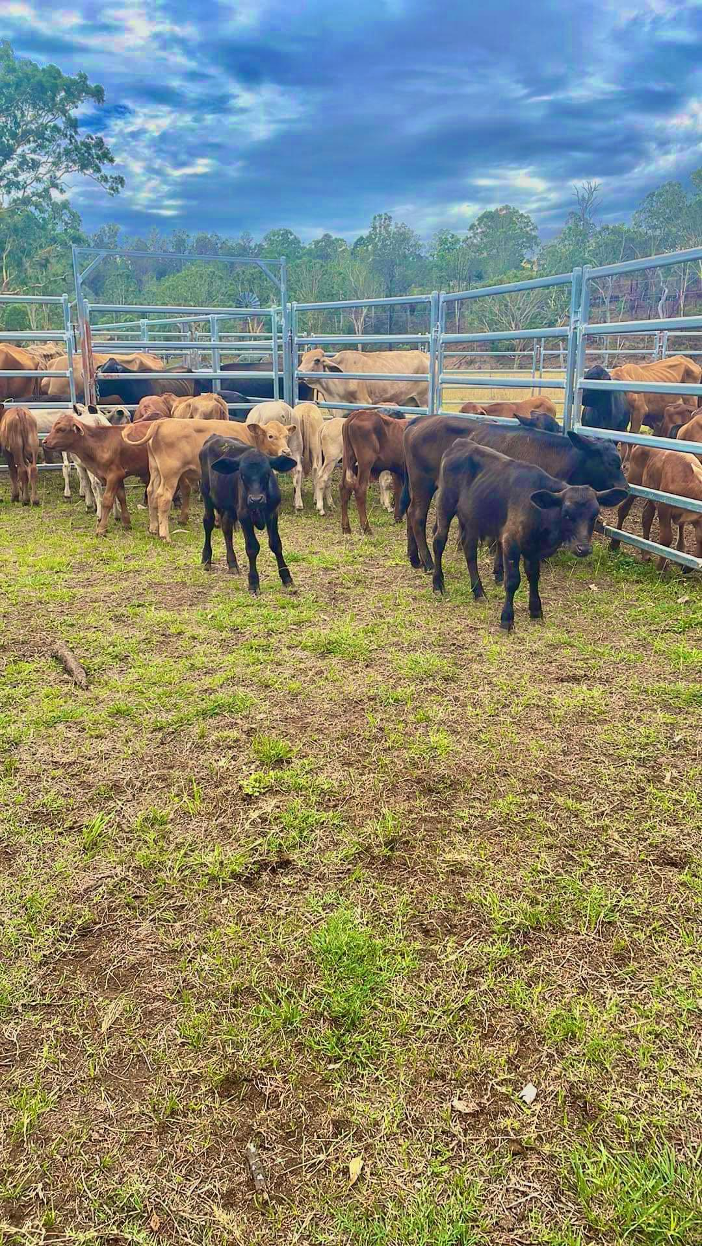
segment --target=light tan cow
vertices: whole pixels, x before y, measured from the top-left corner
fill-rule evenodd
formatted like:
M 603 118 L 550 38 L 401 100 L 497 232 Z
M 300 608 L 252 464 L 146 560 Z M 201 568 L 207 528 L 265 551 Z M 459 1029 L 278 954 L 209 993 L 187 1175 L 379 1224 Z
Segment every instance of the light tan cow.
M 390 403 L 426 407 L 428 400 L 428 385 L 429 355 L 420 351 L 361 352 L 350 350 L 341 351 L 332 356 L 326 356 L 322 348 L 313 348 L 306 352 L 299 364 L 300 371 L 316 373 L 320 376 L 306 382 L 323 394 L 327 401 L 381 406 Z M 344 373 L 415 374 L 417 379 L 406 382 L 352 380 L 343 378 Z
M 183 421 L 169 419 L 145 423 L 143 429 L 133 424 L 122 430 L 122 438 L 133 446 L 146 444 L 148 453 L 149 483 L 147 493 L 149 507 L 149 532 L 170 542 L 169 513 L 172 500 L 179 482 L 184 477 L 187 484 L 200 478 L 200 452 L 207 439 L 215 434 L 245 442 L 271 457 L 290 453 L 288 442 L 288 429 L 275 420 L 264 426 L 256 424 L 249 426 L 228 421 L 197 420 Z
M 179 397 L 170 402 L 170 411 L 173 418 L 182 419 L 228 420 L 229 416 L 228 406 L 220 394 L 213 393 L 192 397 Z M 174 397 L 168 393 L 165 398 L 170 399 Z
M 154 355 L 144 353 L 120 354 L 120 363 L 132 366 L 139 371 L 166 371 L 165 362 Z M 69 379 L 62 377 L 48 377 L 41 380 L 40 393 L 55 401 L 69 399 L 70 395 Z M 82 401 L 84 393 L 82 359 L 80 351 L 75 351 L 73 357 L 76 397 Z M 48 364 L 48 372 L 68 370 L 68 360 L 66 354 L 61 354 Z M 95 369 L 106 363 L 113 355 L 93 352 Z M 109 402 L 113 396 L 118 403 L 120 399 L 113 395 L 103 394 L 101 398 L 103 402 Z
M 611 380 L 690 384 L 700 385 L 702 374 L 702 367 L 684 355 L 678 355 L 644 364 L 627 364 L 610 369 Z M 630 433 L 638 433 L 643 423 L 655 428 L 664 418 L 666 407 L 677 400 L 668 394 L 626 392 L 625 398 L 630 414 Z M 684 402 L 685 398 L 681 396 L 680 401 Z
M 282 400 L 272 400 L 259 403 L 253 407 L 246 418 L 246 425 L 256 424 L 264 426 L 275 420 L 288 429 L 289 435 L 288 442 L 289 452 L 295 460 L 295 467 L 292 472 L 294 489 L 294 509 L 303 510 L 302 488 L 304 450 L 302 429 L 296 420 L 292 408 Z

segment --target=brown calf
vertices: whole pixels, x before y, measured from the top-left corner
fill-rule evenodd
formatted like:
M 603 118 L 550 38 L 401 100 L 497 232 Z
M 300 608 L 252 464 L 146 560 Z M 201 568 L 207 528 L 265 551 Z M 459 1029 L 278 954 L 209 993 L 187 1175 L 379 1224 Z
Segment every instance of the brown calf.
M 181 419 L 228 420 L 229 412 L 227 404 L 220 394 L 212 393 L 210 394 L 203 394 L 196 397 L 188 397 L 176 398 L 171 405 L 171 414 L 176 418 Z
M 343 452 L 340 493 L 342 533 L 351 532 L 348 515 L 348 504 L 352 490 L 355 496 L 361 531 L 368 534 L 372 532 L 368 520 L 366 506 L 367 489 L 371 480 L 377 480 L 382 471 L 388 471 L 393 475 L 395 488 L 395 521 L 400 522 L 399 502 L 404 474 L 403 434 L 409 422 L 405 419 L 387 416 L 377 409 L 353 411 L 345 421 L 342 430 Z
M 696 455 L 670 451 L 663 452 L 660 459 L 650 459 L 644 471 L 642 484 L 648 488 L 679 496 L 681 500 L 680 504 L 672 506 L 662 502 L 647 502 L 642 523 L 645 537 L 649 534 L 653 512 L 657 506 L 659 525 L 659 543 L 672 547 L 672 526 L 674 522 L 678 527 L 677 550 L 685 551 L 684 525 L 689 522 L 694 527 L 696 542 L 696 556 L 702 560 L 702 512 L 686 510 L 682 499 L 687 498 L 702 502 L 702 468 Z M 658 561 L 659 570 L 663 568 L 667 560 L 663 555 Z
M 518 415 L 528 416 L 533 412 L 542 412 L 555 418 L 556 408 L 552 401 L 546 397 L 540 397 L 531 397 L 518 401 L 504 401 L 494 402 L 486 405 L 485 409 L 486 415 L 504 418 L 514 418 Z
M 487 413 L 485 407 L 481 406 L 474 402 L 466 402 L 461 406 L 460 411 L 463 414 L 477 414 L 486 415 Z
M 671 436 L 676 436 L 678 440 L 683 441 L 702 442 L 702 410 L 698 410 L 688 422 L 678 427 L 671 434 Z
M 72 415 L 66 414 L 57 420 L 45 443 L 49 448 L 73 453 L 89 471 L 105 485 L 101 511 L 96 528 L 97 535 L 104 536 L 115 495 L 119 501 L 122 524 L 126 530 L 131 524 L 123 482 L 127 476 L 137 476 L 146 484 L 149 479 L 149 461 L 145 446 L 131 444 L 124 439 L 122 427 L 89 427 Z M 189 488 L 183 488 L 182 521 L 187 522 L 189 499 Z M 159 423 L 143 422 L 148 429 Z M 130 431 L 135 427 L 129 424 L 124 431 Z
M 39 448 L 37 425 L 30 411 L 21 407 L 7 409 L 0 403 L 0 447 L 4 452 L 10 475 L 11 485 L 11 501 L 18 502 L 21 496 L 22 505 L 39 505 L 37 493 L 37 459 Z
M 657 431 L 658 435 L 666 437 L 677 437 L 676 430 L 689 421 L 697 410 L 698 405 L 696 401 L 680 399 L 666 406 L 661 423 Z
M 664 456 L 670 452 L 638 445 L 632 445 L 627 479 L 628 485 L 642 486 L 644 475 L 648 467 L 662 460 Z M 622 530 L 624 521 L 637 500 L 638 496 L 632 493 L 627 496 L 623 503 L 619 506 L 617 516 L 617 528 Z M 642 521 L 644 536 L 648 539 L 656 505 L 648 499 L 645 503 Z M 619 539 L 613 537 L 610 542 L 610 550 L 618 550 L 621 544 Z M 658 488 L 658 485 L 649 485 L 650 488 Z M 657 471 L 652 467 L 651 471 Z
M 184 495 L 183 512 L 187 520 L 186 486 L 189 497 L 190 482 L 199 478 L 201 469 L 200 452 L 208 437 L 215 435 L 232 437 L 232 424 L 227 420 L 181 420 L 152 421 L 129 426 L 119 432 L 127 446 L 148 456 L 148 475 L 149 532 L 169 542 L 169 512 L 172 499 L 179 482 Z M 265 426 L 236 424 L 236 438 L 271 456 L 289 453 L 287 438 L 289 431 L 276 421 L 272 421 Z

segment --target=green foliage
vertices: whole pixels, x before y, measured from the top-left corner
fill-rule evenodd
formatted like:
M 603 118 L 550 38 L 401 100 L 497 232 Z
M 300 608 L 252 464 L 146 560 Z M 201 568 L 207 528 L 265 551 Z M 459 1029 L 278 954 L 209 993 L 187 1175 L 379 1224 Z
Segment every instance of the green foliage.
M 80 134 L 75 111 L 87 103 L 103 105 L 105 92 L 101 86 L 91 85 L 83 72 L 69 78 L 55 64 L 42 67 L 27 59 L 16 58 L 9 43 L 5 40 L 0 46 L 0 166 L 3 172 L 2 191 L 6 203 L 38 206 L 42 210 L 51 192 L 63 194 L 68 176 L 77 174 L 89 177 L 111 194 L 117 193 L 124 185 L 124 178 L 106 172 L 104 166 L 114 164 L 114 157 L 102 138 L 89 133 Z

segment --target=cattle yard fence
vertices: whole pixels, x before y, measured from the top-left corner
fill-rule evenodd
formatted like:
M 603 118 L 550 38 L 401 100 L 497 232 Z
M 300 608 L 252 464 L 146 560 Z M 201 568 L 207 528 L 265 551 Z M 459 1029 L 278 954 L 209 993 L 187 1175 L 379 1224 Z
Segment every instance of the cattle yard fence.
M 319 373 L 301 371 L 300 359 L 311 347 L 397 350 L 396 373 L 344 373 L 344 380 L 416 382 L 423 378 L 402 371 L 402 350 L 409 347 L 427 352 L 427 405 L 399 407 L 405 415 L 458 414 L 478 424 L 491 417 L 447 410 L 445 391 L 524 390 L 525 396 L 550 391 L 563 402 L 563 432 L 574 430 L 592 438 L 700 455 L 699 444 L 581 425 L 582 388 L 695 397 L 702 402 L 702 385 L 586 380 L 585 373 L 593 356 L 606 365 L 623 360 L 657 360 L 677 351 L 702 360 L 702 316 L 659 317 L 643 320 L 590 322 L 592 284 L 613 281 L 622 275 L 702 260 L 702 248 L 489 287 L 457 292 L 310 303 L 288 302 L 286 262 L 249 257 L 200 256 L 73 247 L 73 264 L 76 288 L 76 326 L 72 325 L 69 297 L 2 295 L 0 304 L 41 305 L 46 323 L 54 316 L 61 323 L 56 329 L 1 332 L 7 343 L 58 341 L 65 347 L 67 369 L 3 370 L 0 377 L 67 378 L 71 402 L 77 401 L 76 356 L 80 352 L 87 401 L 98 401 L 98 385 L 121 374 L 97 374 L 93 353 L 100 351 L 116 357 L 140 351 L 184 359 L 196 378 L 212 381 L 214 391 L 232 388 L 246 394 L 247 369 L 221 370 L 224 349 L 245 358 L 271 355 L 271 368 L 252 373 L 258 379 L 271 379 L 274 395 L 292 404 L 298 401 L 300 380 L 315 388 Z M 102 262 L 106 258 L 222 262 L 258 267 L 277 290 L 274 307 L 192 307 L 89 302 L 86 281 Z M 541 291 L 554 311 L 551 325 L 520 327 L 530 315 L 497 315 L 507 296 L 528 298 Z M 702 559 L 605 525 L 605 534 L 645 551 L 702 571 Z M 485 300 L 483 322 L 496 328 L 460 333 L 460 310 L 476 300 Z M 631 484 L 629 491 L 647 500 L 685 506 L 690 512 L 702 513 L 702 503 Z M 166 369 L 158 372 L 130 372 L 130 379 L 183 380 L 183 373 Z M 319 406 L 331 411 L 346 411 L 371 405 L 329 400 L 318 390 Z M 31 408 L 65 406 L 65 400 L 7 399 Z M 393 317 L 407 310 L 408 332 L 394 332 Z M 422 330 L 409 332 L 409 320 L 419 312 L 424 322 Z M 338 331 L 314 328 L 327 317 L 337 323 Z M 514 366 L 497 373 L 493 361 L 511 359 Z M 377 331 L 377 322 L 387 312 L 388 333 Z M 258 400 L 254 397 L 229 407 L 245 407 Z M 449 330 L 451 314 L 457 329 Z M 373 331 L 365 332 L 368 317 Z
M 690 396 L 699 401 L 702 397 L 702 385 L 675 383 L 666 384 L 626 380 L 590 380 L 585 378 L 587 345 L 591 340 L 616 335 L 624 337 L 654 332 L 661 335 L 661 341 L 667 344 L 677 335 L 691 336 L 702 331 L 702 316 L 688 316 L 619 322 L 590 323 L 591 283 L 602 278 L 615 278 L 619 275 L 702 260 L 702 247 L 696 249 L 598 267 L 585 267 L 582 272 L 581 295 L 577 318 L 572 328 L 575 345 L 575 378 L 572 404 L 566 415 L 564 426 L 592 438 L 682 453 L 701 454 L 701 444 L 649 435 L 617 432 L 599 427 L 582 426 L 579 418 L 583 388 L 626 393 L 663 393 L 671 396 L 671 403 L 676 397 Z M 673 560 L 688 568 L 702 571 L 702 560 L 683 551 L 673 549 L 605 524 L 604 531 L 606 535 L 650 553 Z M 629 491 L 637 496 L 656 502 L 677 506 L 683 503 L 686 511 L 702 514 L 702 501 L 630 484 Z
M 256 377 L 273 380 L 275 395 L 283 397 L 291 392 L 289 353 L 283 348 L 289 337 L 290 307 L 287 296 L 287 269 L 285 257 L 275 260 L 252 257 L 193 255 L 75 247 L 72 251 L 77 311 L 86 399 L 97 403 L 99 383 L 120 379 L 120 374 L 102 373 L 98 379 L 93 354 L 98 345 L 105 346 L 111 355 L 150 351 L 168 355 L 192 355 L 193 345 L 183 340 L 189 326 L 206 323 L 209 337 L 197 332 L 197 351 L 210 357 L 212 367 L 192 369 L 199 379 L 212 381 L 214 391 L 221 391 L 223 380 L 232 383 L 231 388 L 242 391 L 241 383 L 251 375 L 245 369 L 221 372 L 221 353 L 223 344 L 239 353 L 251 353 L 252 338 L 257 338 L 256 350 L 272 351 L 272 368 L 256 373 Z M 109 259 L 220 263 L 258 268 L 276 289 L 276 305 L 270 308 L 251 307 L 173 307 L 158 305 L 128 305 L 88 301 L 86 282 L 104 260 Z M 265 330 L 253 334 L 248 330 L 220 335 L 221 321 L 250 321 L 254 318 L 265 321 Z M 130 371 L 130 380 L 183 380 L 183 373 L 164 370 L 160 372 Z M 123 325 L 121 321 L 102 323 L 94 318 L 108 315 L 135 318 Z M 157 339 L 150 336 L 150 325 L 158 329 Z M 232 407 L 243 407 L 251 404 L 237 403 Z

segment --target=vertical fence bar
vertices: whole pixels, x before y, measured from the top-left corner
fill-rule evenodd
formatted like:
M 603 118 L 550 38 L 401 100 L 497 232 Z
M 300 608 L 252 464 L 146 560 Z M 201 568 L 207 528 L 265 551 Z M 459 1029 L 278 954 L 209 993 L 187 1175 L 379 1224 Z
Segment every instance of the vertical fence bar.
M 564 412 L 564 433 L 580 422 L 579 415 L 579 409 L 581 405 L 581 388 L 576 384 L 578 379 L 584 375 L 586 363 L 586 348 L 587 340 L 585 335 L 581 333 L 581 325 L 588 323 L 590 302 L 589 267 L 585 266 L 580 272 L 580 300 L 579 313 L 575 318 L 575 324 L 572 336 L 575 343 L 575 352 L 574 372 L 571 382 L 572 389 L 571 396 L 571 407 L 567 425 Z
M 219 343 L 219 324 L 217 316 L 213 315 L 209 318 L 211 341 Z M 212 371 L 216 373 L 220 373 L 220 353 L 219 346 L 212 349 Z M 213 381 L 213 393 L 219 393 L 221 390 L 221 379 L 215 378 Z
M 293 381 L 296 365 L 293 361 L 293 349 L 294 337 L 291 325 L 291 306 L 288 301 L 287 278 L 287 263 L 285 257 L 280 258 L 280 292 L 282 316 L 283 358 L 283 399 L 290 405 L 294 405 L 297 401 L 297 393 L 293 395 Z
M 274 376 L 273 380 L 274 398 L 280 400 L 280 383 L 278 353 L 278 312 L 276 307 L 271 313 L 271 334 L 272 346 L 273 372 Z
M 575 268 L 572 275 L 568 341 L 566 362 L 563 419 L 563 432 L 566 433 L 574 425 L 574 402 L 577 398 L 575 383 L 576 375 L 582 375 L 577 346 L 579 325 L 582 317 L 586 314 L 581 302 L 584 297 L 583 269 Z
M 428 414 L 433 416 L 437 412 L 437 371 L 440 340 L 439 293 L 434 291 L 431 295 L 430 310 L 430 324 L 429 365 L 427 407 Z
M 73 329 L 70 318 L 70 306 L 68 297 L 65 293 L 62 297 L 62 308 L 65 338 L 66 342 L 67 367 L 69 374 L 69 384 L 70 400 L 72 405 L 77 402 L 74 369 L 73 336 Z

